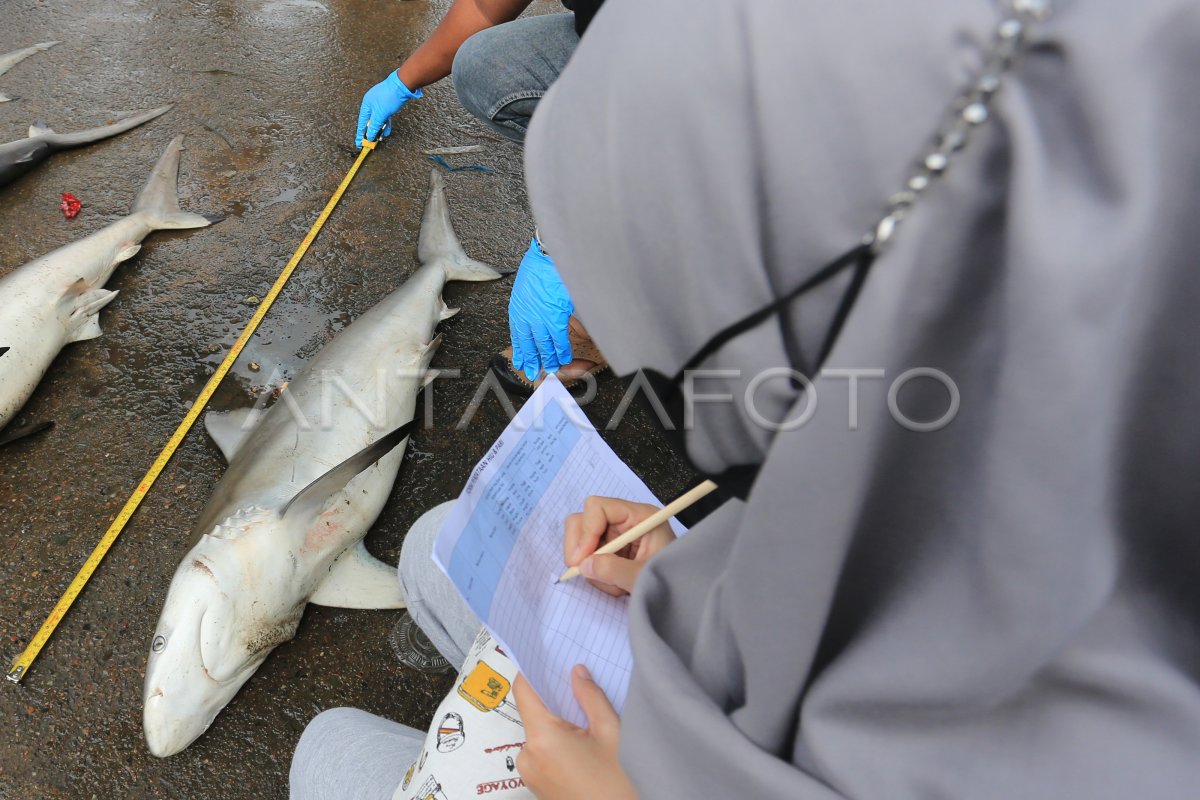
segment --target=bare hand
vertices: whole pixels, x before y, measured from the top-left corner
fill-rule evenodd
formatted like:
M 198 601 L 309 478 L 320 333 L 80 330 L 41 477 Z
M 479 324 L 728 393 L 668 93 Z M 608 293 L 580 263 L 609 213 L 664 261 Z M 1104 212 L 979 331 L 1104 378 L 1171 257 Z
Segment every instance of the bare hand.
M 581 800 L 585 798 L 603 798 L 607 800 L 636 800 L 637 793 L 618 761 L 620 720 L 603 691 L 583 665 L 576 665 L 572 672 L 573 691 L 588 720 L 588 728 L 580 728 L 556 716 L 547 709 L 523 675 L 518 675 L 513 686 L 515 699 L 525 728 L 526 743 L 515 763 L 525 784 L 539 800 Z
M 666 521 L 616 554 L 592 555 L 599 547 L 622 534 L 659 510 L 656 506 L 607 497 L 593 496 L 587 498 L 582 512 L 569 515 L 564 523 L 564 561 L 567 566 L 577 566 L 592 585 L 613 596 L 622 596 L 631 592 L 643 566 L 656 553 L 675 540 L 675 535 Z

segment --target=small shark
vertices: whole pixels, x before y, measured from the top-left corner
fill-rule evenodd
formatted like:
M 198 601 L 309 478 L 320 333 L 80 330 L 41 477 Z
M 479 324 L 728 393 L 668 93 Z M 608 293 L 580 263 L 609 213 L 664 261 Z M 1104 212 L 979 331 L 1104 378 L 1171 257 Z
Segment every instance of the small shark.
M 406 282 L 342 331 L 290 382 L 277 403 L 263 413 L 244 410 L 206 415 L 206 427 L 230 463 L 195 527 L 192 545 L 174 574 L 150 648 L 144 687 L 144 732 L 150 752 L 162 758 L 179 752 L 201 735 L 275 647 L 293 638 L 307 603 L 361 609 L 399 608 L 405 606 L 395 569 L 370 556 L 361 542 L 387 501 L 400 467 L 407 427 L 396 427 L 413 418 L 419 389 L 432 378 L 427 368 L 442 338 L 433 334 L 437 324 L 458 312 L 443 302 L 440 291 L 448 280 L 487 281 L 502 277 L 494 268 L 467 257 L 452 228 L 441 176 L 436 173 L 420 231 L 418 255 L 422 265 Z
M 6 426 L 29 398 L 58 353 L 68 343 L 100 337 L 99 311 L 117 296 L 117 292 L 102 288 L 120 263 L 133 257 L 140 249 L 140 242 L 154 230 L 207 227 L 215 219 L 179 210 L 176 186 L 182 137 L 177 137 L 167 147 L 127 216 L 86 237 L 21 266 L 0 277 L 0 348 L 6 350 L 0 360 L 0 430 Z
M 0 56 L 0 75 L 2 75 L 14 66 L 30 56 L 48 49 L 60 43 L 54 40 L 53 42 L 45 42 L 11 52 Z M 19 98 L 9 97 L 0 92 L 0 103 L 8 102 Z
M 27 173 L 55 152 L 88 144 L 122 133 L 160 116 L 171 109 L 171 104 L 162 107 L 139 113 L 113 124 L 68 134 L 60 134 L 47 127 L 36 123 L 30 127 L 27 138 L 0 145 L 0 186 L 6 185 Z

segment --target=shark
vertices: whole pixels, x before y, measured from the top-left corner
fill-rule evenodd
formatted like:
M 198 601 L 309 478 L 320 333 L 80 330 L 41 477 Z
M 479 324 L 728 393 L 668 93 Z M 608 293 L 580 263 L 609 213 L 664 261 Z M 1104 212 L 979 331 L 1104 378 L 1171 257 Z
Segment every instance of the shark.
M 384 507 L 397 477 L 420 390 L 433 376 L 428 366 L 442 339 L 435 326 L 459 312 L 442 301 L 441 292 L 446 281 L 488 281 L 503 277 L 499 271 L 466 255 L 452 227 L 442 177 L 435 171 L 418 241 L 419 268 L 398 288 L 336 335 L 287 386 L 276 403 L 266 410 L 245 409 L 207 413 L 204 424 L 229 463 L 194 527 L 191 545 L 174 573 L 150 647 L 143 690 L 143 729 L 150 753 L 163 758 L 178 753 L 199 737 L 275 648 L 294 637 L 307 603 L 354 609 L 391 609 L 405 606 L 396 571 L 368 554 L 362 540 Z
M 0 431 L 5 427 L 30 397 L 60 351 L 71 343 L 100 337 L 99 312 L 116 298 L 119 292 L 104 288 L 117 266 L 137 255 L 146 236 L 156 230 L 202 228 L 219 219 L 180 210 L 177 198 L 177 177 L 183 137 L 177 137 L 168 145 L 134 203 L 130 214 L 87 236 L 18 267 L 0 277 L 0 384 Z
M 38 122 L 29 128 L 27 138 L 0 145 L 0 186 L 7 185 L 27 173 L 55 152 L 85 145 L 120 134 L 165 114 L 172 106 L 167 105 L 138 113 L 112 124 L 72 133 L 60 134 Z

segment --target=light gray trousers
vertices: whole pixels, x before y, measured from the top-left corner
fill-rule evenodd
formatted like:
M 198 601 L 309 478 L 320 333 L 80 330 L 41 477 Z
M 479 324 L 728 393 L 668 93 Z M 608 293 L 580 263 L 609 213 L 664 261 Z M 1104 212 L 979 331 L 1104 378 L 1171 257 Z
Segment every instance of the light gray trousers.
M 307 726 L 297 746 L 289 776 L 291 800 L 390 800 L 409 766 L 418 756 L 427 733 L 354 708 L 335 708 L 322 712 Z M 461 665 L 482 624 L 460 597 L 451 583 L 432 562 L 432 545 L 453 500 L 431 509 L 416 521 L 404 540 L 398 570 L 410 614 L 443 656 L 456 666 Z

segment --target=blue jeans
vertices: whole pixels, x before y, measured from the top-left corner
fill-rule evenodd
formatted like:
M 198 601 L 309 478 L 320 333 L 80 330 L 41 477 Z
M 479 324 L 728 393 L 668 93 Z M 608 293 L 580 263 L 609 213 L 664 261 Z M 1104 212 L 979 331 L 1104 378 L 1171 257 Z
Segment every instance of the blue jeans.
M 475 116 L 505 137 L 523 143 L 530 120 L 539 101 L 562 71 L 579 42 L 572 13 L 557 13 L 520 19 L 484 30 L 467 39 L 457 52 L 452 69 L 452 79 L 461 104 Z

